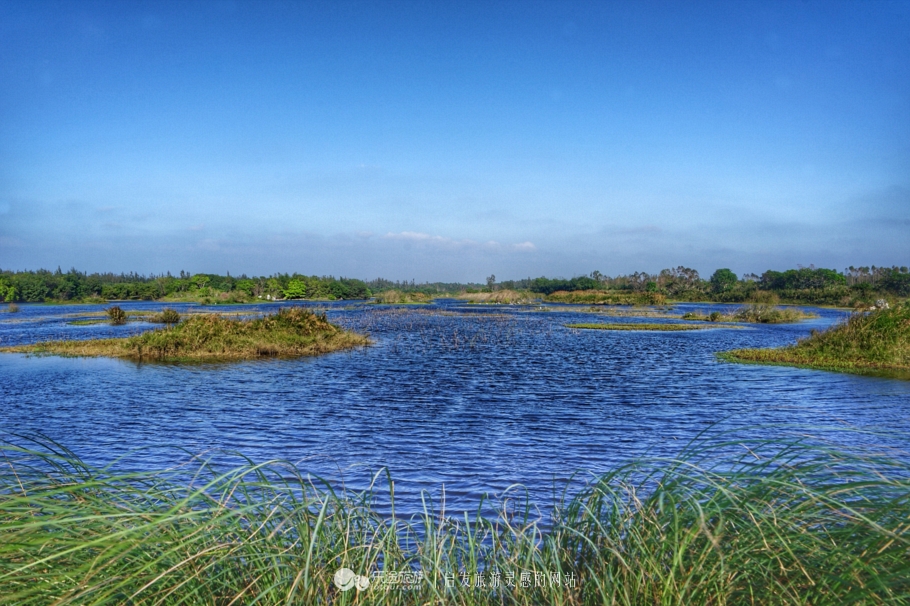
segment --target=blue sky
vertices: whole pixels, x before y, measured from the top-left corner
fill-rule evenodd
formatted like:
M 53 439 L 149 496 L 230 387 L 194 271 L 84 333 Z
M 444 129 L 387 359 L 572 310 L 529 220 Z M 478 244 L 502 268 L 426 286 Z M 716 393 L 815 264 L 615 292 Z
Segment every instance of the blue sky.
M 0 269 L 78 268 L 86 271 L 300 273 L 438 281 L 576 275 L 598 270 L 609 275 L 687 265 L 707 275 L 720 266 L 742 273 L 803 266 L 910 265 L 910 2 L 541 2 L 110 2 L 0 1 Z

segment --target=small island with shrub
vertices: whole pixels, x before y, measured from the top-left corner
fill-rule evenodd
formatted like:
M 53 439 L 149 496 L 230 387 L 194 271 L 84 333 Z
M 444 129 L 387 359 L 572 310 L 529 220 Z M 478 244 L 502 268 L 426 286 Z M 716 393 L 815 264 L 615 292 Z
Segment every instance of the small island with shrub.
M 197 314 L 177 323 L 180 316 L 165 309 L 156 320 L 167 325 L 163 328 L 124 338 L 51 341 L 34 344 L 0 348 L 4 352 L 52 355 L 125 358 L 140 361 L 171 362 L 207 362 L 244 360 L 268 357 L 290 357 L 311 356 L 368 345 L 371 341 L 365 336 L 346 331 L 330 323 L 325 316 L 297 307 L 281 309 L 276 314 L 250 319 L 229 319 L 216 314 Z M 125 321 L 125 317 L 112 308 L 111 322 Z

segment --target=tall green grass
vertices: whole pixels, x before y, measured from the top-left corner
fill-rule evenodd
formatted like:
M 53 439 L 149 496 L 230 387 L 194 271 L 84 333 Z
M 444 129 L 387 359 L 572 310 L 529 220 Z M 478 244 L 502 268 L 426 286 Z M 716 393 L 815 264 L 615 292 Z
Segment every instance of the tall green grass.
M 687 312 L 681 317 L 687 320 L 737 322 L 778 324 L 781 323 L 795 323 L 805 319 L 818 318 L 817 314 L 806 312 L 792 308 L 783 308 L 768 304 L 760 303 L 752 303 L 729 313 L 723 314 L 717 311 L 706 314 L 700 314 L 696 312 Z
M 863 373 L 868 372 L 893 371 L 898 376 L 910 377 L 910 303 L 905 302 L 890 309 L 883 309 L 868 313 L 855 313 L 845 321 L 823 332 L 817 332 L 791 346 L 771 349 L 742 349 L 723 353 L 720 357 L 733 361 L 756 362 L 801 366 L 813 368 Z
M 307 479 L 291 464 L 275 461 L 223 470 L 203 461 L 156 473 L 124 473 L 89 467 L 55 443 L 4 445 L 0 478 L 0 602 L 14 604 L 631 604 L 902 604 L 910 602 L 910 468 L 904 461 L 871 452 L 849 454 L 800 439 L 750 440 L 735 437 L 696 443 L 674 461 L 644 461 L 624 466 L 599 478 L 573 498 L 560 501 L 549 518 L 539 518 L 522 498 L 500 502 L 497 515 L 452 516 L 426 499 L 423 513 L 404 519 L 394 514 L 394 483 L 357 493 L 337 492 Z M 374 580 L 368 589 L 340 591 L 331 580 L 341 566 Z M 410 588 L 384 588 L 376 574 L 420 570 L 424 579 Z

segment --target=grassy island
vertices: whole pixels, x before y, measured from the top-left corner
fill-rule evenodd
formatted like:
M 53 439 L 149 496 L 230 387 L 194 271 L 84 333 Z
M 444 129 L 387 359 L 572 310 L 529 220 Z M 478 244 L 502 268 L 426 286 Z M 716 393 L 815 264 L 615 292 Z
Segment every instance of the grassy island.
M 623 331 L 683 331 L 698 330 L 716 328 L 720 328 L 724 326 L 705 324 L 663 323 L 576 323 L 574 324 L 566 324 L 566 328 Z
M 326 317 L 301 308 L 287 308 L 275 314 L 253 319 L 229 319 L 216 314 L 199 314 L 160 329 L 125 338 L 52 341 L 28 345 L 4 347 L 0 351 L 9 352 L 71 356 L 103 356 L 148 361 L 174 362 L 183 361 L 221 361 L 253 359 L 264 357 L 293 357 L 317 355 L 369 344 L 367 337 L 342 330 L 328 321 Z
M 459 294 L 456 298 L 468 301 L 472 303 L 495 304 L 527 304 L 533 302 L 534 298 L 530 292 L 525 291 L 521 292 L 510 289 L 504 289 L 491 292 L 481 292 L 471 293 L 467 292 Z
M 910 304 L 904 303 L 893 308 L 854 314 L 846 322 L 839 324 L 824 332 L 815 332 L 809 337 L 789 347 L 766 349 L 742 349 L 723 353 L 719 356 L 730 361 L 776 364 L 866 374 L 892 373 L 898 376 L 910 376 Z
M 406 292 L 394 290 L 388 290 L 378 294 L 374 298 L 374 303 L 379 304 L 393 304 L 400 305 L 427 304 L 432 302 L 432 298 L 428 294 L 417 292 Z
M 484 515 L 451 517 L 427 499 L 424 512 L 409 518 L 381 514 L 378 506 L 394 500 L 394 491 L 332 492 L 315 486 L 294 464 L 278 462 L 224 469 L 204 463 L 159 472 L 127 473 L 89 467 L 57 443 L 0 444 L 0 593 L 6 605 L 193 604 L 261 604 L 265 606 L 314 604 L 463 605 L 612 604 L 630 606 L 657 604 L 905 604 L 910 590 L 910 466 L 875 452 L 846 453 L 802 438 L 754 439 L 731 436 L 720 442 L 687 448 L 677 461 L 638 461 L 598 477 L 572 499 L 564 498 L 546 522 L 521 501 Z M 342 566 L 370 581 L 342 592 L 333 581 Z
M 724 314 L 716 311 L 709 314 L 700 314 L 693 312 L 686 313 L 681 317 L 687 320 L 735 322 L 776 324 L 785 323 L 795 323 L 805 319 L 818 318 L 817 314 L 806 312 L 798 309 L 787 307 L 777 307 L 773 305 L 761 303 L 755 303 L 740 308 L 730 313 Z
M 546 295 L 546 301 L 551 302 L 578 304 L 607 305 L 663 305 L 667 299 L 663 294 L 654 292 L 634 292 L 593 290 L 578 291 L 557 291 Z

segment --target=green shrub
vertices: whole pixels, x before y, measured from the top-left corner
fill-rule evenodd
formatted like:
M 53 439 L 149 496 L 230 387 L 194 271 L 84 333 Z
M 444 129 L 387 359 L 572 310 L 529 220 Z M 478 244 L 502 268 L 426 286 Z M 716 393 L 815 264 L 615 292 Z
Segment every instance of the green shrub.
M 179 323 L 181 319 L 180 315 L 176 310 L 169 308 L 165 308 L 162 312 L 151 317 L 149 321 L 154 323 L 173 324 Z
M 127 319 L 127 313 L 118 306 L 114 306 L 107 309 L 107 313 L 109 318 L 112 325 L 121 325 L 126 323 Z

